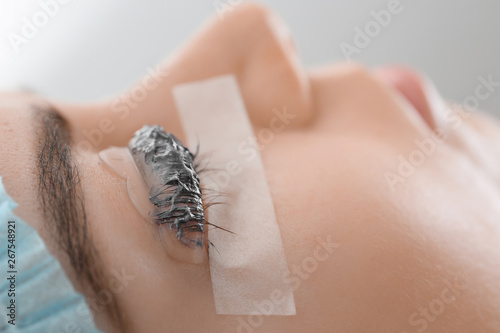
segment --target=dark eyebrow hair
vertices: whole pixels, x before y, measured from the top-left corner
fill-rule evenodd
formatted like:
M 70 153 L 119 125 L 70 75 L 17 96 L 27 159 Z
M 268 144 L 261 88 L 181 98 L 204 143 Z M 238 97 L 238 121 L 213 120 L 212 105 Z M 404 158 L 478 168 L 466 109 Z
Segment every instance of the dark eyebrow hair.
M 72 159 L 71 138 L 68 123 L 56 110 L 50 107 L 33 106 L 34 114 L 36 141 L 36 172 L 38 180 L 39 199 L 43 212 L 45 222 L 59 247 L 66 253 L 79 283 L 86 287 L 90 287 L 96 297 L 101 290 L 107 290 L 103 265 L 98 252 L 92 240 L 87 219 L 79 170 Z M 103 308 L 119 327 L 124 327 L 118 304 L 115 297 L 111 297 L 111 301 Z

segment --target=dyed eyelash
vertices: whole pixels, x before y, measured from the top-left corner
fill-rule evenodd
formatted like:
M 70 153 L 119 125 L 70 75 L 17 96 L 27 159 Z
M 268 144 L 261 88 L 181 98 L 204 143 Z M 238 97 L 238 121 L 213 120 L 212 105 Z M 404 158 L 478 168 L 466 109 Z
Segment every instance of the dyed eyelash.
M 205 224 L 230 232 L 207 221 L 204 212 L 209 206 L 220 203 L 214 201 L 204 204 L 202 198 L 202 190 L 198 173 L 208 170 L 207 168 L 199 169 L 203 162 L 197 158 L 199 149 L 194 155 L 173 134 L 165 132 L 161 126 L 146 126 L 136 132 L 129 144 L 129 148 L 137 166 L 146 183 L 150 186 L 149 199 L 155 208 L 149 213 L 154 223 L 167 226 L 171 231 L 175 231 L 177 239 L 189 247 L 203 247 Z
M 218 199 L 225 194 L 218 192 L 201 187 L 202 191 L 203 203 L 203 208 L 206 212 L 208 208 L 217 205 L 224 203 Z M 193 154 L 194 160 L 194 169 L 198 175 L 215 171 L 218 169 L 214 169 L 207 166 L 209 160 L 204 156 L 199 155 L 199 148 L 200 144 L 198 143 L 196 152 Z M 214 223 L 207 220 L 205 220 L 205 224 L 212 227 L 229 233 L 233 234 L 235 233 L 225 228 L 221 227 Z M 214 248 L 218 252 L 217 248 L 212 242 L 208 240 L 208 246 Z
M 202 199 L 202 192 L 199 177 L 194 165 L 194 155 L 188 151 L 190 153 L 182 157 L 183 168 L 178 172 L 171 173 L 164 184 L 153 186 L 150 192 L 150 200 L 156 209 L 152 212 L 153 221 L 160 225 L 168 225 L 169 229 L 177 232 L 176 237 L 183 243 L 188 246 L 203 246 L 202 239 L 189 237 L 189 233 L 204 233 L 206 220 L 204 215 L 204 211 Z
M 155 222 L 160 225 L 168 224 L 171 231 L 173 226 L 177 232 L 177 238 L 187 246 L 202 246 L 186 236 L 191 232 L 205 232 L 204 224 L 230 233 L 231 231 L 221 227 L 207 220 L 203 213 L 210 207 L 216 205 L 223 203 L 217 199 L 223 194 L 204 189 L 200 184 L 199 175 L 214 170 L 206 166 L 208 160 L 203 156 L 199 156 L 199 144 L 197 150 L 194 154 L 191 153 L 193 164 L 193 169 L 196 175 L 196 184 L 199 189 L 199 193 L 196 191 L 187 191 L 183 185 L 181 180 L 175 179 L 171 183 L 162 185 L 151 189 L 151 195 L 150 200 L 158 209 L 152 212 Z M 194 209 L 195 213 L 189 212 L 186 207 Z M 215 248 L 214 244 L 209 241 L 208 245 Z M 177 218 L 181 218 L 181 222 L 176 224 Z M 190 216 L 190 219 L 185 219 L 186 216 Z M 202 211 L 200 211 L 200 202 Z

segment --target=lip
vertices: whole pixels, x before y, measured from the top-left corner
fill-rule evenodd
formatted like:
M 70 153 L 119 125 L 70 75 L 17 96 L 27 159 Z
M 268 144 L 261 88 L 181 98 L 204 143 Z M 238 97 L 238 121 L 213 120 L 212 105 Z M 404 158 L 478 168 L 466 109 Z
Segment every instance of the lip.
M 442 111 L 445 104 L 443 100 L 430 80 L 426 79 L 416 71 L 410 68 L 402 66 L 385 66 L 375 70 L 374 72 L 377 78 L 403 95 L 406 99 L 414 108 L 422 118 L 427 125 L 433 130 L 437 130 L 441 125 L 442 115 Z

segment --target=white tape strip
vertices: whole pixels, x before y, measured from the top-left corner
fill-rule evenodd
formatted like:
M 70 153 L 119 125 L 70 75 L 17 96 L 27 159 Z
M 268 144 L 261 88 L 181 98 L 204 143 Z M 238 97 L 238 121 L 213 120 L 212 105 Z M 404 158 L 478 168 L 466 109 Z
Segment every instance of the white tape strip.
M 261 159 L 259 153 L 252 157 L 239 153 L 238 146 L 242 143 L 253 139 L 253 131 L 242 100 L 235 77 L 229 75 L 198 82 L 185 84 L 174 87 L 173 93 L 189 147 L 195 151 L 199 141 L 201 154 L 209 158 L 208 167 L 214 171 L 201 176 L 202 186 L 221 194 L 220 200 L 223 204 L 211 206 L 207 211 L 209 221 L 233 232 L 233 234 L 217 229 L 209 228 L 208 238 L 215 245 L 216 251 L 212 247 L 209 253 L 211 276 L 217 314 L 248 314 L 261 313 L 265 315 L 295 315 L 296 311 L 292 288 L 282 280 L 288 272 L 283 245 Z

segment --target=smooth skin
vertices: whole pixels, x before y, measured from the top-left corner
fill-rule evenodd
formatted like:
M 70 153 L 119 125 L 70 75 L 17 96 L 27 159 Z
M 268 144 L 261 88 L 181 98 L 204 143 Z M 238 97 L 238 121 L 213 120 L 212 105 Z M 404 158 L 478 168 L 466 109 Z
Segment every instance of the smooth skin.
M 435 332 L 498 332 L 500 328 L 500 128 L 497 122 L 484 114 L 459 108 L 448 108 L 425 79 L 410 69 L 393 67 L 371 70 L 357 64 L 342 63 L 307 71 L 302 68 L 287 29 L 276 16 L 260 5 L 242 3 L 222 20 L 214 18 L 195 37 L 157 69 L 154 81 L 149 75 L 126 93 L 103 103 L 79 105 L 44 100 L 32 95 L 14 93 L 1 95 L 0 170 L 7 190 L 20 205 L 16 212 L 39 231 L 78 289 L 86 293 L 90 304 L 95 297 L 78 285 L 66 258 L 43 225 L 34 172 L 33 134 L 28 104 L 49 103 L 60 109 L 71 125 L 74 158 L 79 165 L 91 233 L 110 279 L 113 271 L 125 271 L 130 279 L 113 295 L 122 307 L 128 332 Z M 264 129 L 273 128 L 274 138 L 263 143 L 261 155 L 277 215 L 291 276 L 297 310 L 297 316 L 252 317 L 215 315 L 208 262 L 196 265 L 171 260 L 153 228 L 144 222 L 128 199 L 125 182 L 100 163 L 97 153 L 108 146 L 125 146 L 134 132 L 145 124 L 159 124 L 183 140 L 184 136 L 172 95 L 172 88 L 177 84 L 205 79 L 224 74 L 236 75 L 256 136 Z M 101 328 L 109 332 L 118 331 L 103 312 L 94 307 L 95 318 Z M 419 161 L 413 172 L 400 176 L 401 157 L 408 160 Z M 421 162 L 415 150 L 422 150 L 416 142 L 433 142 Z M 277 109 L 289 116 L 283 126 L 274 119 Z M 146 97 L 137 93 L 138 86 L 146 86 Z M 95 146 L 84 132 L 95 134 Z

